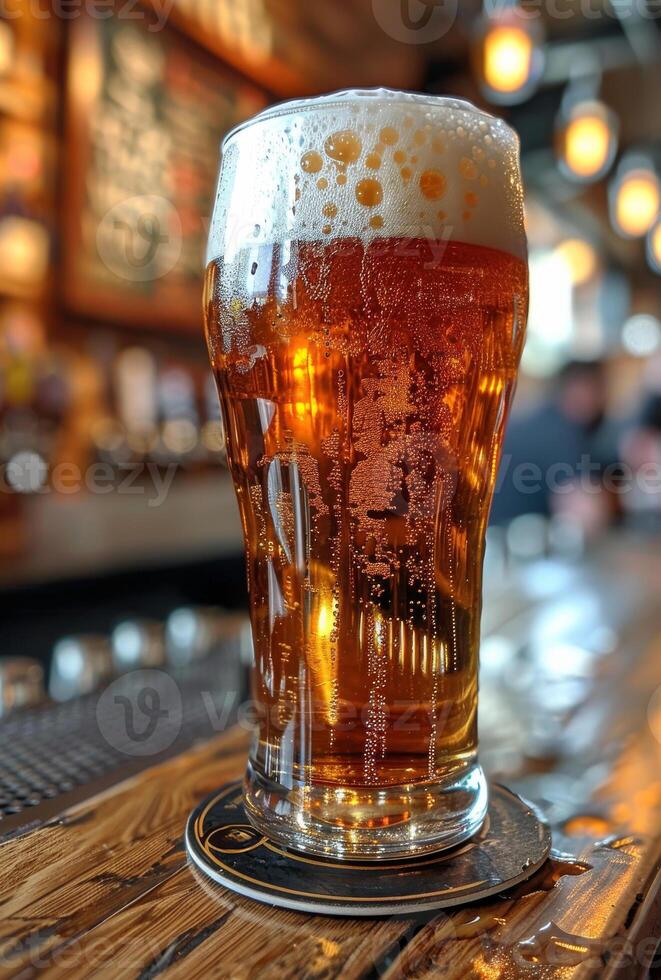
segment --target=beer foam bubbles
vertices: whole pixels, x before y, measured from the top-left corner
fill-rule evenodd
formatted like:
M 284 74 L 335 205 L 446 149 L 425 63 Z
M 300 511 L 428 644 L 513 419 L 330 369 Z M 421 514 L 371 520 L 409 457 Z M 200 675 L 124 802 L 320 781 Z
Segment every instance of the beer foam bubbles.
M 344 91 L 313 99 L 298 100 L 271 107 L 229 133 L 223 144 L 223 160 L 209 238 L 207 261 L 223 256 L 229 262 L 243 249 L 277 242 L 389 237 L 444 239 L 497 248 L 525 260 L 526 254 L 518 137 L 504 122 L 461 100 L 381 89 Z

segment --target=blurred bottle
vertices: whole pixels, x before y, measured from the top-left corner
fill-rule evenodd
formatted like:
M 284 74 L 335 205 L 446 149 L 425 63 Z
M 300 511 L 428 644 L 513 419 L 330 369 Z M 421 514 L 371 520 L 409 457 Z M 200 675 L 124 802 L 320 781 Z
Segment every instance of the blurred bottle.
M 106 680 L 112 676 L 113 668 L 112 652 L 109 641 L 105 637 L 93 634 L 61 638 L 55 645 L 52 656 L 49 680 L 49 694 L 55 701 L 63 701 L 93 692 Z
M 122 621 L 113 631 L 111 640 L 114 669 L 120 673 L 138 669 L 159 666 L 165 662 L 165 649 L 164 630 L 163 625 L 155 621 L 144 619 Z
M 125 441 L 121 447 L 124 456 L 134 462 L 142 462 L 154 448 L 157 438 L 158 402 L 158 382 L 156 362 L 153 354 L 145 347 L 132 346 L 121 351 L 116 358 L 113 371 L 114 388 L 117 417 L 125 432 Z
M 201 462 L 199 417 L 197 411 L 195 386 L 192 373 L 186 365 L 169 363 L 161 372 L 158 387 L 161 422 L 159 450 L 163 462 L 173 462 L 190 467 Z
M 24 657 L 0 658 L 0 717 L 18 708 L 32 706 L 44 698 L 43 669 L 39 662 L 31 658 Z
M 250 662 L 252 651 L 252 640 L 249 617 L 243 613 L 230 613 L 218 607 L 182 607 L 173 611 L 168 618 L 166 625 L 166 646 L 168 661 L 174 666 L 184 666 L 194 661 L 216 653 L 232 658 L 245 665 Z

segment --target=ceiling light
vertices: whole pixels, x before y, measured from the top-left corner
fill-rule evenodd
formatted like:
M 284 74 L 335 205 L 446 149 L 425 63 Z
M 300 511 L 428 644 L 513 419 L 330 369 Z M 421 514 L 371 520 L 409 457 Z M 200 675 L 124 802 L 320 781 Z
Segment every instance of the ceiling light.
M 601 102 L 594 100 L 586 100 L 574 104 L 571 108 L 562 113 L 557 130 L 557 149 L 560 165 L 564 172 L 573 179 L 585 182 L 597 180 L 606 173 L 611 166 L 617 150 L 617 124 L 614 114 Z
M 610 187 L 610 202 L 611 220 L 615 230 L 625 237 L 633 238 L 645 235 L 651 228 L 658 216 L 661 199 L 659 180 L 650 163 L 644 158 L 632 158 L 628 161 L 624 161 Z

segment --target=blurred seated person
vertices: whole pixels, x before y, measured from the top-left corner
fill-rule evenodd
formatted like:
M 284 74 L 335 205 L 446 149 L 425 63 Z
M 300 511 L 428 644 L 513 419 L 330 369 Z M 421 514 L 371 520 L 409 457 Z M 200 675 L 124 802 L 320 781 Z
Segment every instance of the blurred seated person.
M 549 516 L 559 513 L 573 517 L 588 534 L 597 533 L 617 516 L 617 481 L 619 476 L 617 427 L 607 415 L 608 391 L 603 362 L 574 360 L 566 364 L 555 378 L 552 394 L 528 413 L 512 416 L 506 435 L 491 515 L 491 523 L 504 524 L 524 513 L 536 513 Z

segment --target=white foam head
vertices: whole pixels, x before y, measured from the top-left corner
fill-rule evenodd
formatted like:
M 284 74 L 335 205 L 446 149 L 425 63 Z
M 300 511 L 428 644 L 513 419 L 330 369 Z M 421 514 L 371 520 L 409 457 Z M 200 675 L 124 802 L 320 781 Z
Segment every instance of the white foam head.
M 298 100 L 271 107 L 229 133 L 223 144 L 223 157 L 208 245 L 207 261 L 223 255 L 228 262 L 244 247 L 290 240 L 320 241 L 341 238 L 406 237 L 448 239 L 495 248 L 526 259 L 518 136 L 504 122 L 461 100 L 380 89 L 339 92 L 318 98 Z

